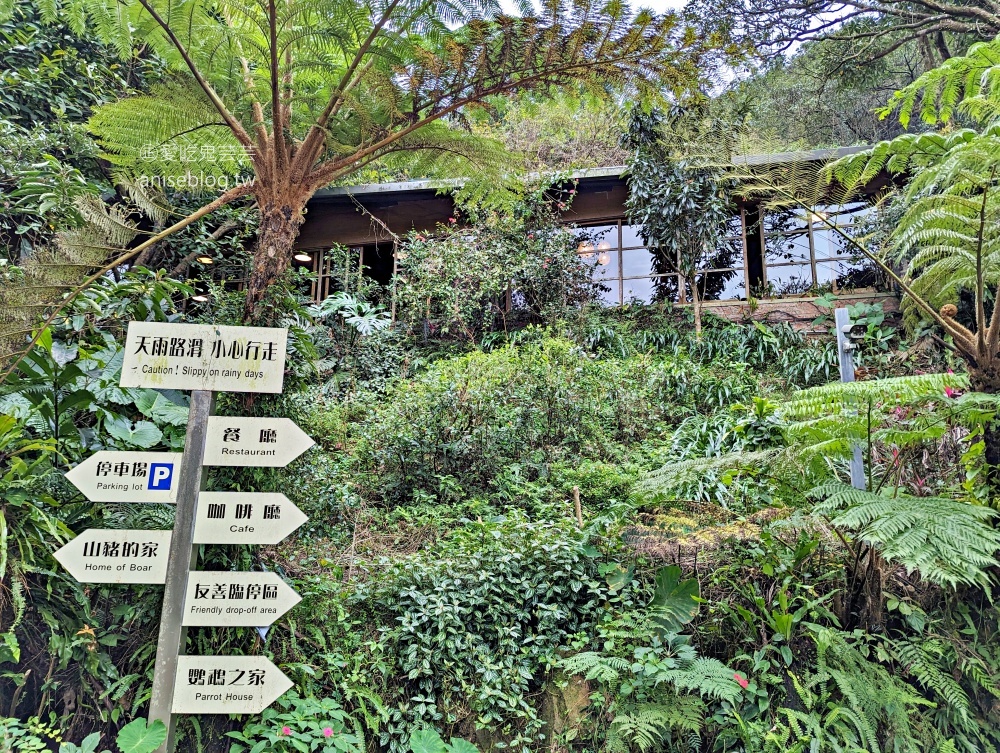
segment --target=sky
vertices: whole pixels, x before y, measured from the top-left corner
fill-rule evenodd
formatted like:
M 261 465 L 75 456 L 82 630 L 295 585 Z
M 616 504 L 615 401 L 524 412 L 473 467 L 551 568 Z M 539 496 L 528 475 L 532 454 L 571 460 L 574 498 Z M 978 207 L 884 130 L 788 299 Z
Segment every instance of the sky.
M 658 13 L 662 13 L 668 10 L 682 8 L 686 0 L 634 0 L 630 4 L 634 11 L 640 7 L 647 7 Z M 510 0 L 500 0 L 500 4 L 503 9 L 508 12 L 515 13 L 516 4 Z

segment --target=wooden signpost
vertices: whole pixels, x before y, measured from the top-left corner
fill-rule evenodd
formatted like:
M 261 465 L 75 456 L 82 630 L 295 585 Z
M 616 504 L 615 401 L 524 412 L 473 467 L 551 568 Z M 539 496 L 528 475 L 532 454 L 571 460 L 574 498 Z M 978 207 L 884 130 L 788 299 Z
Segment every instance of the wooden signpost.
M 315 443 L 294 422 L 287 418 L 246 417 L 236 418 L 211 416 L 208 423 L 208 435 L 204 465 L 215 466 L 236 466 L 283 467 L 310 448 Z
M 271 573 L 192 571 L 189 575 L 185 603 L 184 626 L 211 626 L 215 625 L 255 627 L 269 625 L 295 606 L 302 599 L 278 575 Z
M 183 713 L 258 714 L 293 685 L 265 656 L 183 656 L 187 626 L 233 626 L 266 627 L 296 605 L 301 598 L 276 574 L 196 571 L 197 544 L 277 544 L 308 519 L 293 503 L 280 493 L 202 492 L 205 466 L 283 467 L 314 444 L 289 418 L 213 417 L 215 391 L 281 393 L 283 384 L 287 329 L 133 322 L 128 327 L 120 386 L 192 390 L 184 453 L 98 451 L 66 475 L 91 501 L 173 503 L 177 505 L 173 531 L 86 530 L 55 553 L 57 559 L 78 581 L 94 583 L 161 583 L 165 584 L 149 718 L 164 722 L 169 734 L 157 753 L 173 753 L 175 715 Z
M 178 662 L 178 681 L 172 699 L 172 713 L 177 714 L 217 713 L 222 714 L 247 714 L 260 713 L 291 687 L 293 683 L 267 658 L 259 656 L 180 656 Z

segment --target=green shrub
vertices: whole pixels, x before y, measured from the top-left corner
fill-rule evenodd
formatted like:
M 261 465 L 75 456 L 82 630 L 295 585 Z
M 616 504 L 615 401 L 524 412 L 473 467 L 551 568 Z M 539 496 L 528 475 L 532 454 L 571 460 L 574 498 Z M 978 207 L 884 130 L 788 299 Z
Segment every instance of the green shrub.
M 242 732 L 228 732 L 227 736 L 239 742 L 232 744 L 231 753 L 243 753 L 250 750 L 256 753 L 364 753 L 364 738 L 356 734 L 353 721 L 346 711 L 333 699 L 302 698 L 293 692 L 287 692 L 273 706 L 266 709 L 245 726 Z
M 477 730 L 487 730 L 489 740 L 524 749 L 539 744 L 544 726 L 531 697 L 542 688 L 546 668 L 556 660 L 557 650 L 578 633 L 588 631 L 609 602 L 619 604 L 632 597 L 630 588 L 616 594 L 598 574 L 598 551 L 588 543 L 588 534 L 567 522 L 533 522 L 518 512 L 485 523 L 472 523 L 420 553 L 401 560 L 382 561 L 371 566 L 372 580 L 360 586 L 355 598 L 383 628 L 381 642 L 397 684 L 386 702 L 393 709 L 381 741 L 395 751 L 402 751 L 411 731 L 430 724 L 445 732 L 467 735 Z
M 457 499 L 485 491 L 500 471 L 514 463 L 537 467 L 566 458 L 616 456 L 620 443 L 639 441 L 656 427 L 663 414 L 672 383 L 650 357 L 638 356 L 625 361 L 598 360 L 568 341 L 548 338 L 519 347 L 508 346 L 489 353 L 477 352 L 433 364 L 424 374 L 397 386 L 375 410 L 370 422 L 361 430 L 357 454 L 371 490 L 392 504 L 417 498 Z

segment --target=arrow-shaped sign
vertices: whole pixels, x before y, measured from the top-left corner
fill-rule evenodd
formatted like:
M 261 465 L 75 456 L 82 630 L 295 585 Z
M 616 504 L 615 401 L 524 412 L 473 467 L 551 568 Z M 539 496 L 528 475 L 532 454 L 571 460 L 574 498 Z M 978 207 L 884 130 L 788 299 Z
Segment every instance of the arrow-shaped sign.
M 177 674 L 173 692 L 172 713 L 197 714 L 259 714 L 294 684 L 267 658 L 260 656 L 178 656 L 177 661 Z
M 282 493 L 205 492 L 200 492 L 199 497 L 194 536 L 194 544 L 277 544 L 309 519 Z
M 195 571 L 189 574 L 183 620 L 184 626 L 239 626 L 256 627 L 271 624 L 297 604 L 302 598 L 276 574 L 268 572 L 229 572 Z
M 284 467 L 312 446 L 314 442 L 289 418 L 233 417 L 213 416 L 208 419 L 207 439 L 204 461 L 206 466 Z
M 144 583 L 165 584 L 169 545 L 171 530 L 112 530 L 88 529 L 55 552 L 54 556 L 77 581 L 84 583 Z
M 92 502 L 106 502 L 176 503 L 177 485 L 182 453 L 115 451 L 99 451 L 66 473 L 66 477 Z

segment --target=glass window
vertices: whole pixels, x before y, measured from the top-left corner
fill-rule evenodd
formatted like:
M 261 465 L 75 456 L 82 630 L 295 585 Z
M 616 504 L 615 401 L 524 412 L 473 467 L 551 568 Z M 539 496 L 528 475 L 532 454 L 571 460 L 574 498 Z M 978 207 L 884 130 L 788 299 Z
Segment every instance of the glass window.
M 766 259 L 767 264 L 794 262 L 806 262 L 810 260 L 809 234 L 804 232 L 798 234 L 786 236 L 765 237 Z
M 741 214 L 738 213 L 731 216 L 726 222 L 722 235 L 727 238 L 740 241 L 742 236 L 742 226 L 743 220 Z
M 766 272 L 769 292 L 773 295 L 793 295 L 805 293 L 813 287 L 812 273 L 809 264 L 793 264 L 789 265 L 768 266 Z
M 640 278 L 636 279 L 627 279 L 623 281 L 624 291 L 624 302 L 628 303 L 632 301 L 637 301 L 643 303 L 653 303 L 656 299 L 656 284 L 657 280 L 652 278 Z
M 620 282 L 617 280 L 601 280 L 601 290 L 599 296 L 602 303 L 607 306 L 616 306 L 620 305 Z
M 674 274 L 653 278 L 654 290 L 654 296 L 653 300 L 657 302 L 678 302 L 678 294 L 679 276 Z
M 724 240 L 716 251 L 707 261 L 706 265 L 711 269 L 722 269 L 736 267 L 742 267 L 744 263 L 742 240 L 739 238 Z
M 640 233 L 642 225 L 627 225 L 623 224 L 622 229 L 622 248 L 641 247 L 644 243 Z
M 745 298 L 745 282 L 743 269 L 733 269 L 731 270 L 710 270 L 702 286 L 704 300 L 733 300 Z
M 591 255 L 589 254 L 584 257 L 593 270 L 592 274 L 594 279 L 602 282 L 606 280 L 619 278 L 619 251 L 615 250 L 607 251 L 604 250 L 600 251 L 596 251 Z
M 806 230 L 806 224 L 805 217 L 800 215 L 794 211 L 787 210 L 785 211 L 768 211 L 764 213 L 763 224 L 764 236 L 781 233 L 798 233 Z
M 592 241 L 595 246 L 599 245 L 603 242 L 609 244 L 611 248 L 618 248 L 618 224 L 610 224 L 596 226 L 588 226 L 581 229 Z
M 849 258 L 833 261 L 817 262 L 817 276 L 819 285 L 832 284 L 835 290 L 881 287 L 884 283 L 882 274 L 873 263 L 863 259 L 854 259 Z
M 627 278 L 631 277 L 648 276 L 657 272 L 653 267 L 653 258 L 651 253 L 644 248 L 628 250 L 622 251 L 622 264 L 623 276 Z

